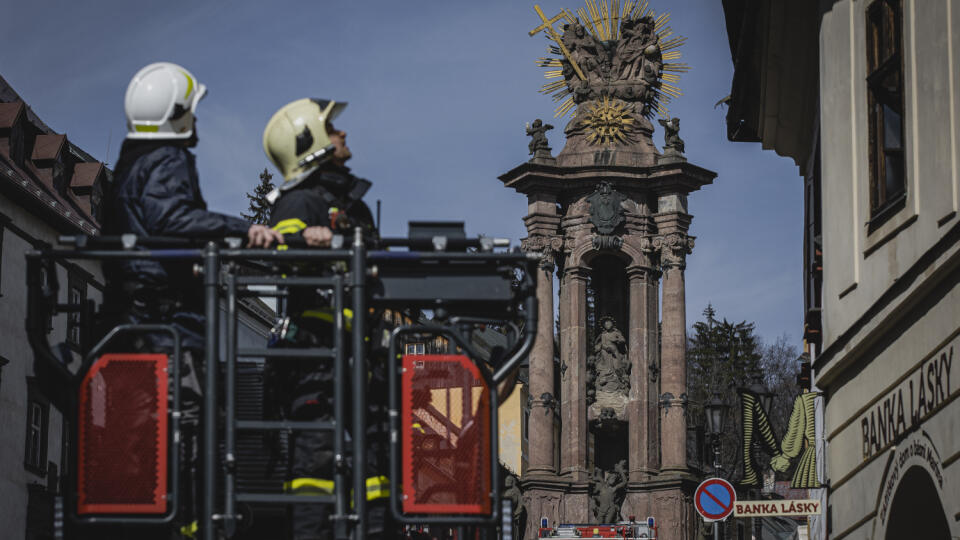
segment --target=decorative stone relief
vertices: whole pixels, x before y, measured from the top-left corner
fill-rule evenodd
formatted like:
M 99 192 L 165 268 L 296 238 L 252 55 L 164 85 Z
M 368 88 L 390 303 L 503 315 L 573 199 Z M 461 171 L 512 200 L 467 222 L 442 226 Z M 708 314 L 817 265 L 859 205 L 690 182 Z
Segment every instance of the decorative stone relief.
M 596 468 L 590 483 L 591 495 L 591 504 L 593 517 L 596 523 L 615 523 L 621 521 L 620 511 L 625 497 L 628 478 L 626 460 L 621 460 L 615 467 L 613 472 L 605 472 Z
M 523 496 L 517 478 L 513 475 L 507 475 L 504 486 L 503 499 L 511 501 L 512 515 L 512 519 L 514 534 L 518 535 L 525 529 L 526 515 L 526 507 L 524 503 Z
M 521 249 L 526 252 L 541 252 L 541 257 L 539 263 L 540 268 L 546 270 L 553 270 L 556 265 L 556 257 L 563 247 L 564 239 L 559 236 L 532 236 L 526 238 L 521 241 Z
M 690 236 L 683 233 L 676 232 L 661 236 L 654 237 L 652 243 L 652 247 L 660 252 L 661 264 L 664 267 L 676 267 L 685 268 L 685 258 L 687 254 L 691 253 L 694 246 L 695 237 Z
M 586 200 L 590 205 L 590 221 L 596 228 L 597 232 L 601 235 L 610 235 L 624 220 L 624 212 L 621 204 L 627 199 L 624 195 L 614 190 L 609 182 L 601 182 L 593 193 Z

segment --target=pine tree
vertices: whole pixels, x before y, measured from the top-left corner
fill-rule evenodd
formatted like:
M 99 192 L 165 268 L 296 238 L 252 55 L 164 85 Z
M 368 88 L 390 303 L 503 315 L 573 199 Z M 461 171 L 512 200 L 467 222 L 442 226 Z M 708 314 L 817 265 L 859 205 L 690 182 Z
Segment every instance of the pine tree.
M 733 323 L 724 318 L 718 320 L 716 310 L 709 304 L 703 312 L 704 319 L 693 324 L 693 333 L 688 337 L 687 368 L 688 426 L 705 426 L 705 404 L 712 399 L 715 392 L 719 392 L 723 401 L 729 406 L 721 439 L 721 474 L 732 481 L 737 480 L 741 473 L 739 462 L 741 458 L 740 437 L 741 423 L 737 388 L 751 386 L 755 375 L 759 373 L 767 387 L 774 392 L 774 402 L 770 416 L 775 434 L 781 437 L 787 417 L 780 410 L 791 406 L 796 393 L 789 382 L 796 370 L 797 351 L 784 337 L 778 339 L 774 345 L 768 347 L 754 334 L 755 324 L 746 322 Z M 709 469 L 713 459 L 707 438 L 703 456 L 705 470 Z
M 275 188 L 271 181 L 274 176 L 265 168 L 259 176 L 260 182 L 254 189 L 253 193 L 247 193 L 246 196 L 249 200 L 249 214 L 241 214 L 242 217 L 254 224 L 268 224 L 270 220 L 271 207 L 266 198 L 269 193 Z

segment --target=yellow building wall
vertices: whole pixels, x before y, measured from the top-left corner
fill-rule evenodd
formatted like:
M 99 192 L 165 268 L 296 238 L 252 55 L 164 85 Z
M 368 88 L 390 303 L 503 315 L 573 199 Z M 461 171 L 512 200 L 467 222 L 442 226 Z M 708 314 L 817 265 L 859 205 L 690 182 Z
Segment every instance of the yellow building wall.
M 523 438 L 523 426 L 524 406 L 527 396 L 526 386 L 522 383 L 518 382 L 508 399 L 501 404 L 498 409 L 499 423 L 498 437 L 499 441 L 499 457 L 501 464 L 513 473 L 519 476 L 525 471 L 527 458 Z

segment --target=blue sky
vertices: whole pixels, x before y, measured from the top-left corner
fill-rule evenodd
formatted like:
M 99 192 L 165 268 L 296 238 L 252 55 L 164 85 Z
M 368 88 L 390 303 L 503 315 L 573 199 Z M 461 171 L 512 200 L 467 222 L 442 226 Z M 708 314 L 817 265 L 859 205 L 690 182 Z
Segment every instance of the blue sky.
M 198 111 L 200 143 L 196 150 L 205 197 L 212 208 L 234 214 L 247 210 L 245 195 L 268 162 L 261 148 L 262 127 L 277 108 L 299 97 L 321 97 L 350 102 L 337 124 L 348 132 L 354 172 L 375 182 L 367 201 L 383 200 L 383 232 L 402 236 L 410 219 L 453 219 L 466 221 L 468 233 L 510 237 L 516 244 L 525 234 L 521 218 L 527 212 L 524 197 L 504 188 L 496 177 L 528 159 L 524 124 L 538 117 L 562 127 L 566 120 L 553 121 L 553 101 L 537 92 L 545 79 L 533 60 L 545 54 L 546 39 L 526 33 L 540 23 L 531 1 L 286 2 L 246 2 L 218 0 L 199 2 L 60 1 L 12 2 L 0 23 L 0 72 L 46 123 L 101 160 L 113 163 L 125 132 L 122 104 L 127 82 L 140 67 L 159 60 L 181 63 L 210 88 Z M 720 2 L 697 0 L 651 0 L 654 10 L 671 12 L 671 27 L 688 38 L 681 59 L 693 68 L 679 82 L 685 95 L 671 103 L 671 115 L 681 117 L 688 160 L 719 174 L 714 184 L 690 195 L 691 232 L 698 240 L 686 271 L 688 323 L 697 320 L 708 301 L 727 319 L 756 321 L 759 334 L 769 341 L 785 333 L 799 346 L 802 329 L 802 183 L 794 163 L 756 145 L 726 141 L 723 109 L 713 105 L 730 92 L 732 66 Z M 547 15 L 583 6 L 582 0 L 540 0 Z M 555 153 L 563 147 L 561 128 L 548 133 Z M 653 140 L 662 146 L 660 126 Z

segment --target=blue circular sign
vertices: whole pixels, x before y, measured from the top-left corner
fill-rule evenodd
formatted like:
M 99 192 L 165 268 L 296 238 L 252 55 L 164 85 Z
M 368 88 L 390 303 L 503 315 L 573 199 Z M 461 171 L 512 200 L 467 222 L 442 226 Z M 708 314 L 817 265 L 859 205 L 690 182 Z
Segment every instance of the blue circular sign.
M 713 478 L 705 481 L 697 488 L 694 498 L 698 513 L 706 519 L 715 520 L 721 520 L 727 517 L 732 513 L 734 504 L 736 500 L 736 494 L 732 485 L 724 479 L 718 478 Z

